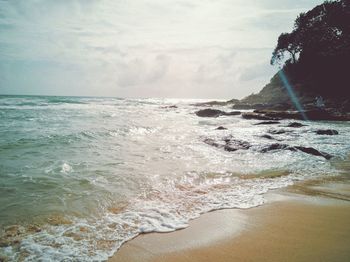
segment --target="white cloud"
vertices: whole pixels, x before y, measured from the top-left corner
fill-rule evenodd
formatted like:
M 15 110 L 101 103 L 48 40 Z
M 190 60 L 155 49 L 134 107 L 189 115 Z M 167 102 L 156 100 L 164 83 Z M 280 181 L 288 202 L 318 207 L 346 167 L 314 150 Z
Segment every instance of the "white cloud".
M 91 95 L 141 97 L 176 97 L 221 98 L 242 97 L 260 89 L 271 77 L 274 69 L 268 66 L 270 56 L 278 36 L 282 31 L 289 31 L 297 14 L 308 9 L 321 2 L 320 0 L 288 0 L 284 1 L 270 0 L 263 1 L 227 0 L 210 1 L 206 0 L 119 0 L 15 0 L 11 1 L 0 1 L 0 93 L 31 93 L 69 95 Z

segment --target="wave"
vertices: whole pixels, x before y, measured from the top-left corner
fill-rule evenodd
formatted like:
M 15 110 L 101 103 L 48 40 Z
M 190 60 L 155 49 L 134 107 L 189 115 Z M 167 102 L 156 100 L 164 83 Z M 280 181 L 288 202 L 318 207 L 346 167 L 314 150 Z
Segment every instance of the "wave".
M 263 195 L 269 190 L 287 186 L 297 179 L 301 179 L 296 175 L 292 175 L 266 179 L 241 179 L 231 174 L 210 174 L 206 175 L 191 173 L 178 179 L 159 183 L 154 183 L 147 194 L 141 194 L 125 203 L 107 207 L 103 213 L 94 217 L 87 218 L 65 217 L 61 218 L 53 225 L 48 224 L 36 233 L 23 234 L 21 243 L 14 251 L 13 257 L 25 256 L 24 261 L 33 261 L 39 259 L 59 261 L 103 261 L 108 259 L 122 244 L 141 233 L 158 232 L 169 232 L 187 227 L 189 221 L 209 211 L 227 208 L 249 208 L 261 205 L 265 202 Z

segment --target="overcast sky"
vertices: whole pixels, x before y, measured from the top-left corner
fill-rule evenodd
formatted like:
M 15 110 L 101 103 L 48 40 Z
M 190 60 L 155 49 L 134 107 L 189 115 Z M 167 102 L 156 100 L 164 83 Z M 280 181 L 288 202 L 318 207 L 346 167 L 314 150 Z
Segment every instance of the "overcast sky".
M 299 13 L 310 9 L 324 1 L 316 0 L 72 0 L 0 0 L 0 93 L 5 94 L 79 95 L 102 96 L 131 97 L 216 98 L 226 99 L 243 97 L 259 90 L 265 85 L 277 70 L 269 64 L 271 54 L 280 33 L 291 31 L 294 20 Z

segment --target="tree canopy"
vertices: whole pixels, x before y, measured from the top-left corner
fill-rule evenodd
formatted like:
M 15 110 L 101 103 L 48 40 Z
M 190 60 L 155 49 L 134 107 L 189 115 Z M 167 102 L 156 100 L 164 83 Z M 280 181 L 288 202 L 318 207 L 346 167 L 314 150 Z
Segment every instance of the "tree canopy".
M 301 13 L 296 19 L 292 32 L 288 33 L 283 33 L 279 36 L 276 48 L 273 52 L 271 60 L 271 64 L 281 63 L 286 70 L 293 77 L 299 81 L 303 81 L 309 83 L 304 87 L 311 91 L 326 95 L 331 95 L 335 90 L 337 95 L 347 94 L 349 80 L 347 76 L 350 72 L 350 0 L 342 0 L 338 1 L 327 1 L 320 5 L 305 13 Z

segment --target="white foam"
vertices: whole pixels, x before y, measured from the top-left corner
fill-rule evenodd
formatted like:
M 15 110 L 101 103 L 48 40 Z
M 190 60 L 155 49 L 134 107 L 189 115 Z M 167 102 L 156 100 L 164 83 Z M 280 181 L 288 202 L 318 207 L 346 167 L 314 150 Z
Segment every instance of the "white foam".
M 63 163 L 61 169 L 61 173 L 63 173 L 67 174 L 73 171 L 73 168 L 67 163 Z

